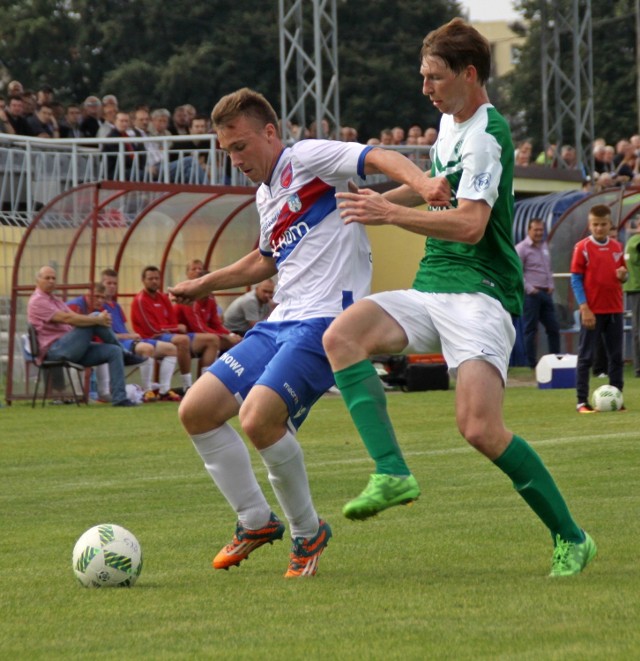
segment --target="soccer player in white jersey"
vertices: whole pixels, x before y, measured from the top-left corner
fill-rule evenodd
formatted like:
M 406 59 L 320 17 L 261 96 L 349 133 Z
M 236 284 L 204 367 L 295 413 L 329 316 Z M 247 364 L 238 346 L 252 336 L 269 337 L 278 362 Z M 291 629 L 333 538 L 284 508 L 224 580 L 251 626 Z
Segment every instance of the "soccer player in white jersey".
M 427 237 L 425 253 L 411 290 L 378 293 L 354 304 L 337 318 L 324 336 L 324 346 L 335 373 L 336 382 L 377 469 L 362 494 L 346 504 L 342 512 L 351 519 L 365 519 L 389 507 L 413 501 L 421 492 L 403 459 L 387 412 L 384 391 L 368 358 L 370 354 L 395 352 L 426 353 L 441 350 L 456 378 L 456 421 L 463 438 L 508 475 L 516 489 L 551 532 L 554 543 L 551 576 L 567 576 L 579 573 L 596 554 L 596 544 L 574 521 L 558 488 L 536 451 L 504 426 L 502 407 L 509 358 L 515 337 L 511 316 L 522 314 L 523 272 L 512 241 L 514 149 L 507 123 L 490 103 L 485 86 L 491 71 L 490 45 L 476 30 L 461 19 L 455 19 L 425 37 L 421 53 L 423 92 L 443 114 L 438 138 L 431 155 L 433 177 L 445 176 L 451 187 L 451 203 L 444 208 L 414 209 L 421 200 L 406 186 L 381 195 L 365 190 L 355 193 L 338 193 L 340 211 L 347 224 L 389 224 Z
M 286 577 L 314 576 L 319 558 L 332 534 L 329 525 L 318 517 L 312 501 L 301 449 L 294 434 L 315 401 L 335 382 L 322 346 L 322 335 L 333 319 L 355 300 L 368 293 L 371 264 L 365 228 L 359 225 L 345 226 L 337 210 L 336 191 L 347 191 L 349 179 L 380 171 L 419 192 L 425 200 L 444 203 L 449 191 L 445 179 L 432 179 L 399 153 L 352 143 L 321 140 L 304 140 L 287 149 L 281 141 L 276 114 L 264 96 L 245 88 L 222 98 L 213 109 L 212 118 L 221 148 L 228 153 L 233 164 L 255 183 L 261 183 L 255 198 L 260 218 L 260 246 L 233 264 L 170 288 L 169 292 L 181 304 L 206 296 L 213 291 L 257 283 L 278 274 L 278 283 L 274 298 L 278 305 L 268 319 L 255 325 L 243 341 L 222 355 L 188 391 L 180 406 L 180 418 L 213 480 L 238 516 L 235 537 L 214 557 L 213 568 L 224 569 L 240 563 L 256 548 L 284 537 L 284 525 L 273 512 L 254 475 L 246 445 L 227 421 L 239 413 L 241 427 L 260 453 L 278 501 L 288 521 L 293 542 Z

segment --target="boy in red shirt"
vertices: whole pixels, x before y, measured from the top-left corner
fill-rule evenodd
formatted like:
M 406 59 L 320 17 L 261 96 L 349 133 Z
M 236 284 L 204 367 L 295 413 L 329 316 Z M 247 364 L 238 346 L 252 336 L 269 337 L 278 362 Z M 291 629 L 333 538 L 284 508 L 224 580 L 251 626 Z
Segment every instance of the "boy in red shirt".
M 602 337 L 607 355 L 609 384 L 623 390 L 623 297 L 621 284 L 629 277 L 624 260 L 624 247 L 609 235 L 612 226 L 611 213 L 609 206 L 600 204 L 590 208 L 588 219 L 590 235 L 575 245 L 571 264 L 571 285 L 580 310 L 581 322 L 576 380 L 577 396 L 577 412 L 582 413 L 595 412 L 588 402 L 589 388 L 589 377 L 597 338 Z

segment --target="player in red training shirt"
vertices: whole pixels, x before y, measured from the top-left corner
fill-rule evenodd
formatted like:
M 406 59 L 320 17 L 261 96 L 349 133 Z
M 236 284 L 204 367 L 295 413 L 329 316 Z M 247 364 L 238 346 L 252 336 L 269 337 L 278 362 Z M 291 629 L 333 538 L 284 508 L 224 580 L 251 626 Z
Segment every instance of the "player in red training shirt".
M 571 264 L 571 285 L 580 310 L 581 320 L 576 380 L 577 396 L 577 412 L 590 413 L 595 411 L 588 402 L 590 369 L 592 365 L 596 340 L 601 336 L 607 353 L 609 384 L 623 390 L 623 320 L 624 304 L 621 284 L 629 278 L 624 259 L 624 249 L 621 243 L 609 236 L 612 226 L 610 207 L 601 204 L 591 208 L 588 217 L 590 235 L 575 245 Z
M 176 345 L 178 362 L 184 389 L 188 389 L 192 385 L 191 368 L 191 355 L 199 357 L 203 365 L 207 367 L 214 362 L 217 356 L 219 344 L 217 336 L 203 333 L 188 333 L 186 327 L 178 322 L 172 305 L 168 296 L 160 291 L 161 279 L 159 268 L 153 266 L 146 266 L 142 273 L 143 288 L 133 299 L 131 310 L 131 320 L 135 332 L 146 338 L 159 339 Z

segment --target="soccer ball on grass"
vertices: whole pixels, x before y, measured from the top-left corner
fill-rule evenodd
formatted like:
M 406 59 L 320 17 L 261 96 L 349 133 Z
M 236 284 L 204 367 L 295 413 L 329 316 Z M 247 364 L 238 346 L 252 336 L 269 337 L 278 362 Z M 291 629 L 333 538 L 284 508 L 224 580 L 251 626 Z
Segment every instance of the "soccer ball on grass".
M 595 410 L 600 412 L 619 411 L 623 406 L 623 396 L 621 391 L 614 386 L 608 385 L 602 385 L 595 390 L 592 397 L 592 405 Z
M 74 573 L 81 584 L 86 587 L 130 587 L 134 585 L 142 570 L 143 563 L 141 547 L 137 539 L 130 531 L 116 524 L 100 524 L 89 529 L 79 538 L 74 547 L 72 560 Z

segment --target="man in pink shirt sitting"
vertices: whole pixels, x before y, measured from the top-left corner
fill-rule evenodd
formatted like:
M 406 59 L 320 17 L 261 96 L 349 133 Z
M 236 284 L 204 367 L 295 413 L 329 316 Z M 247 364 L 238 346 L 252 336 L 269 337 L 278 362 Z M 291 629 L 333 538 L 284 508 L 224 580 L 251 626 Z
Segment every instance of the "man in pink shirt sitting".
M 111 316 L 105 311 L 91 315 L 79 314 L 73 311 L 62 301 L 53 295 L 56 285 L 56 272 L 52 267 L 44 266 L 39 271 L 36 278 L 36 288 L 28 303 L 28 321 L 35 329 L 38 338 L 39 352 L 35 359 L 36 364 L 40 364 L 45 357 L 52 360 L 65 359 L 89 367 L 105 363 L 109 364 L 110 386 L 114 406 L 136 406 L 126 396 L 123 351 L 111 328 Z M 102 342 L 92 342 L 94 336 Z

